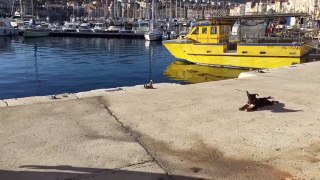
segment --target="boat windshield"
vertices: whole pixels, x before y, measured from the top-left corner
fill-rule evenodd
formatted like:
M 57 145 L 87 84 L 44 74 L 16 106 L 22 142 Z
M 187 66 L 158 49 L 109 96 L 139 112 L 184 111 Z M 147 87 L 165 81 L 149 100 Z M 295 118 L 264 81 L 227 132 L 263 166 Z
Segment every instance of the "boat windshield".
M 71 28 L 75 28 L 75 25 L 71 24 L 67 24 L 66 27 Z
M 139 22 L 139 27 L 149 27 L 149 23 L 147 22 L 141 22 L 140 24 Z
M 82 24 L 82 26 L 81 24 L 79 28 L 83 29 L 87 29 L 88 27 L 88 25 L 86 24 Z

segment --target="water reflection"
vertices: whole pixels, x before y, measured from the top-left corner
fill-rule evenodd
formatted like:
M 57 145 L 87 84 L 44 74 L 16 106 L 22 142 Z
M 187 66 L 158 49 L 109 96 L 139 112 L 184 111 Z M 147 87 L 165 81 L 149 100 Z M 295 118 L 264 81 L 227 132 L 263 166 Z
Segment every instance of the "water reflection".
M 34 66 L 35 70 L 36 84 L 36 95 L 39 95 L 40 93 L 40 87 L 39 72 L 38 66 L 37 51 L 37 45 L 35 42 L 34 47 Z
M 103 88 L 111 88 L 144 84 L 151 79 L 155 82 L 159 83 L 166 82 L 170 83 L 174 81 L 164 76 L 163 72 L 166 68 L 174 59 L 161 43 L 151 43 L 146 46 L 145 40 L 141 39 L 80 38 L 56 37 L 35 38 L 25 39 L 21 37 L 13 38 L 3 37 L 0 41 L 0 80 L 0 99 L 13 98 L 40 95 L 49 95 L 63 93 L 71 93 Z
M 0 37 L 0 53 L 4 53 L 8 52 L 13 51 L 11 44 L 11 39 L 12 41 L 11 37 L 1 36 Z
M 182 81 L 188 83 L 198 83 L 211 81 L 215 81 L 233 78 L 236 78 L 241 72 L 245 72 L 247 70 L 239 69 L 233 69 L 216 67 L 204 66 L 189 63 L 181 61 L 176 61 L 169 66 L 168 66 L 165 72 L 164 71 L 164 75 L 170 78 L 170 79 Z
M 154 59 L 153 50 L 153 46 L 150 47 L 150 44 L 148 44 L 149 54 L 149 59 L 148 57 L 149 61 L 149 79 L 148 79 L 149 81 L 153 79 L 153 63 Z M 147 42 L 149 43 L 150 41 L 146 41 L 147 44 Z
M 160 42 L 147 42 L 142 39 L 79 38 L 57 37 L 34 38 L 26 39 L 20 37 L 14 38 L 5 37 L 0 39 L 0 99 L 13 98 L 40 95 L 49 95 L 63 93 L 71 93 L 103 88 L 112 88 L 144 84 L 152 80 L 156 83 L 195 83 L 199 82 L 217 80 L 235 77 L 242 71 L 239 70 L 233 70 L 192 65 L 180 62 L 171 63 L 176 60 L 164 47 Z

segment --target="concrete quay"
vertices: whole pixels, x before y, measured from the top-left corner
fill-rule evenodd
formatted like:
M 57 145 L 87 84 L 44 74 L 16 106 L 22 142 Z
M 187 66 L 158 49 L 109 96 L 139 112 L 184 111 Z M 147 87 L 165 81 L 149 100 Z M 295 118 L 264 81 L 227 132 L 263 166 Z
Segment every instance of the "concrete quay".
M 155 180 L 166 179 L 260 179 L 264 180 L 277 179 L 320 179 L 320 98 L 318 94 L 320 89 L 320 61 L 267 71 L 265 73 L 251 72 L 241 76 L 245 78 L 180 86 L 155 85 L 156 89 L 144 89 L 140 86 L 110 90 L 100 90 L 70 95 L 60 95 L 55 98 L 39 97 L 5 100 L 0 103 L 5 107 L 0 108 L 0 180 L 15 179 L 129 179 L 151 179 Z M 244 90 L 264 96 L 272 96 L 280 103 L 266 107 L 254 112 L 243 112 L 238 110 L 247 100 Z

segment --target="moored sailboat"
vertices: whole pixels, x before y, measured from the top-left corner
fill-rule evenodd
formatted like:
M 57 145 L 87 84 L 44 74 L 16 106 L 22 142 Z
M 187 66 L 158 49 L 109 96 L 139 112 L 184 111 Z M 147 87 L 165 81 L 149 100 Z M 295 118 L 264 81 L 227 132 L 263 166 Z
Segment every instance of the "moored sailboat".
M 36 25 L 35 22 L 33 12 L 33 0 L 31 0 L 32 14 L 32 18 L 31 18 L 29 23 L 29 27 L 24 30 L 23 36 L 27 38 L 36 37 L 42 37 L 49 36 L 49 29 L 44 28 L 40 25 Z
M 46 29 L 44 28 L 40 25 L 36 25 L 32 22 L 35 20 L 31 19 L 29 25 L 29 27 L 24 30 L 23 35 L 23 36 L 27 38 L 36 37 L 42 37 L 49 36 L 49 31 L 50 33 L 49 29 Z
M 154 13 L 155 6 L 155 2 L 156 1 L 152 0 L 152 15 L 150 23 L 149 30 L 148 32 L 144 34 L 145 40 L 150 41 L 161 41 L 162 39 L 162 35 L 163 35 L 161 31 L 159 29 L 155 28 L 154 23 L 154 17 L 155 11 Z

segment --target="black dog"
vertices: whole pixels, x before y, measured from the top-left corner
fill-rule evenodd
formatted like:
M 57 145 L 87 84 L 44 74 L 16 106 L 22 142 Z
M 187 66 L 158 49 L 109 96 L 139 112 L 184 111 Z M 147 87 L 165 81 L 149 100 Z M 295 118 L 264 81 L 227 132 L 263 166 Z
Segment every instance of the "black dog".
M 278 101 L 268 100 L 273 98 L 270 95 L 269 97 L 257 98 L 258 94 L 251 94 L 247 91 L 246 91 L 248 98 L 247 104 L 238 109 L 241 111 L 254 111 L 261 107 L 262 107 L 275 104 L 276 103 L 278 103 Z

